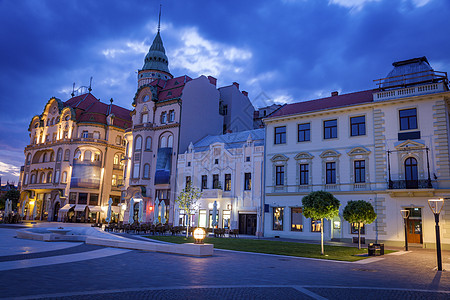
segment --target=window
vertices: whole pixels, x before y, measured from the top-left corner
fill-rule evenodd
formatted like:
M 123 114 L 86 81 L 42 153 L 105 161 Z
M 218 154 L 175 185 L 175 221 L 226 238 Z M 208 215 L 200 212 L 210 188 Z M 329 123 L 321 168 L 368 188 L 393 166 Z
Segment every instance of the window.
M 299 124 L 298 127 L 298 142 L 310 141 L 310 123 L 306 123 L 302 124 Z
M 218 174 L 213 174 L 213 187 L 211 188 L 216 189 L 220 189 L 219 176 Z
M 113 174 L 115 175 L 112 175 L 112 183 L 111 183 L 113 187 L 117 186 L 117 175 Z
M 248 155 L 246 158 L 246 162 L 250 162 L 250 157 Z
M 358 230 L 360 225 L 361 227 L 360 233 L 362 234 L 365 234 L 365 228 L 363 223 L 359 224 L 361 223 L 351 223 L 351 234 L 358 234 Z
M 333 120 L 328 120 L 323 122 L 324 126 L 324 139 L 328 139 L 337 138 L 337 120 L 335 119 Z
M 93 136 L 94 139 L 100 139 L 100 132 L 96 131 L 94 131 Z
M 52 172 L 49 172 L 47 176 L 47 183 L 52 183 Z
M 65 150 L 64 155 L 64 161 L 69 161 L 70 155 L 70 150 L 66 149 L 68 150 Z
M 245 179 L 244 186 L 244 190 L 251 190 L 251 173 L 245 173 L 244 175 Z
M 207 175 L 202 175 L 201 180 L 201 189 L 204 190 L 202 189 L 207 189 Z
M 147 137 L 146 140 L 145 146 L 145 150 L 151 150 L 151 144 L 152 140 L 151 137 Z
M 44 153 L 43 155 L 42 162 L 46 162 L 47 160 L 47 153 Z
M 88 138 L 88 131 L 83 131 L 82 134 L 82 138 Z
M 117 145 L 121 145 L 121 137 L 120 136 L 116 136 L 116 142 L 115 140 L 116 144 Z
M 320 232 L 321 230 L 322 223 L 320 219 L 315 219 L 311 218 L 311 232 Z
M 114 155 L 113 163 L 114 165 L 118 165 L 119 163 L 119 155 L 117 154 Z
M 30 153 L 27 155 L 26 164 L 29 165 L 31 164 L 31 155 Z
M 59 183 L 60 177 L 60 171 L 59 170 L 55 172 L 55 176 L 54 181 L 55 183 Z
M 45 178 L 45 173 L 41 173 L 40 179 L 39 183 L 45 183 L 46 177 Z
M 291 231 L 303 231 L 303 219 L 302 208 L 291 208 Z
M 273 207 L 273 230 L 279 231 L 283 231 L 283 226 L 284 208 L 282 207 Z
M 186 176 L 185 181 L 185 188 L 188 189 L 191 187 L 191 176 Z
M 418 128 L 417 123 L 417 116 L 416 108 L 411 109 L 399 110 L 400 130 L 405 130 L 416 129 Z
M 336 163 L 334 162 L 327 162 L 326 165 L 326 184 L 335 184 L 336 182 Z
M 77 193 L 75 192 L 70 192 L 69 195 L 69 204 L 76 204 L 77 198 Z
M 35 184 L 36 182 L 36 174 L 32 174 L 31 177 L 30 182 L 31 184 Z
M 366 134 L 365 117 L 366 116 L 359 116 L 357 117 L 352 117 L 350 118 L 351 136 L 357 136 L 364 135 Z
M 405 169 L 405 178 L 407 186 L 407 188 L 411 188 L 416 187 L 414 186 L 418 184 L 418 176 L 417 161 L 416 159 L 412 157 L 408 157 L 405 161 L 404 165 Z
M 284 166 L 276 166 L 276 185 L 279 186 L 284 185 Z
M 61 182 L 63 183 L 67 183 L 67 173 L 65 170 L 62 174 L 62 177 Z
M 189 168 L 191 166 L 191 162 L 188 162 L 187 165 Z
M 166 148 L 167 146 L 167 139 L 164 135 L 162 138 L 161 136 L 160 143 L 160 148 Z
M 227 191 L 231 191 L 231 174 L 225 174 L 225 181 L 224 179 L 225 185 L 224 190 Z
M 167 123 L 167 113 L 165 112 L 164 111 L 161 115 L 161 123 L 163 124 Z
M 94 161 L 100 161 L 101 157 L 99 152 L 95 152 L 97 153 L 94 153 Z
M 223 213 L 223 227 L 221 228 L 228 229 L 230 228 L 230 211 L 228 210 L 224 210 Z
M 79 193 L 78 202 L 77 204 L 87 204 L 88 197 L 88 193 Z
M 90 194 L 89 197 L 89 205 L 93 205 L 94 206 L 98 205 L 99 194 Z
M 141 116 L 141 123 L 148 123 L 148 113 L 143 113 Z
M 92 152 L 88 150 L 84 152 L 84 156 L 83 161 L 89 161 L 91 160 Z
M 144 167 L 144 171 L 143 178 L 147 178 L 146 179 L 150 178 L 150 166 L 149 164 L 145 164 Z
M 218 164 L 219 163 L 219 159 L 215 159 L 215 160 L 214 164 Z
M 141 136 L 137 136 L 136 138 L 135 145 L 135 151 L 140 151 L 142 148 L 142 138 Z
M 172 111 L 169 111 L 169 122 L 174 122 L 175 118 L 175 114 L 174 110 L 170 110 Z
M 171 148 L 173 147 L 173 136 L 171 135 L 169 135 L 168 140 L 168 145 L 167 146 Z
M 207 213 L 205 209 L 200 209 L 199 212 L 199 217 L 198 226 L 204 228 L 206 228 L 206 215 Z
M 133 178 L 139 178 L 140 166 L 140 164 L 139 163 L 135 163 L 134 165 L 133 172 Z
M 58 149 L 57 154 L 57 160 L 59 163 L 62 159 L 62 149 Z
M 308 185 L 309 183 L 309 165 L 307 164 L 300 164 L 300 185 Z
M 275 127 L 274 131 L 275 135 L 274 142 L 276 144 L 285 144 L 286 142 L 286 126 L 281 126 L 283 127 Z
M 354 169 L 355 183 L 364 183 L 365 181 L 365 161 L 363 160 L 358 160 L 354 161 Z

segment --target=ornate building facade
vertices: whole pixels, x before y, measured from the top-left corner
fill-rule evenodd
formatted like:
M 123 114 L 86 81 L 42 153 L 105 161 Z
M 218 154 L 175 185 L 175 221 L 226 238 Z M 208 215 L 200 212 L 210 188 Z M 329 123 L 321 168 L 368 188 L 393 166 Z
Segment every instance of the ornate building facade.
M 356 226 L 342 219 L 342 211 L 349 200 L 366 200 L 373 204 L 378 215 L 378 220 L 362 229 L 366 240 L 402 245 L 404 241 L 404 227 L 400 211 L 404 209 L 410 212 L 407 222 L 409 242 L 420 244 L 426 247 L 435 244 L 434 217 L 427 204 L 428 199 L 448 196 L 450 192 L 449 139 L 449 93 L 447 74 L 433 70 L 425 57 L 396 62 L 393 69 L 386 78 L 377 80 L 378 88 L 372 90 L 340 95 L 335 91 L 331 97 L 286 105 L 265 120 L 266 128 L 265 179 L 265 217 L 264 222 L 265 236 L 279 236 L 306 239 L 320 239 L 320 227 L 324 226 L 326 239 L 349 240 L 357 234 Z M 302 213 L 301 198 L 314 190 L 330 191 L 341 203 L 340 216 L 321 224 L 319 220 L 306 219 Z M 447 248 L 450 244 L 450 203 L 446 203 L 441 214 L 443 241 Z
M 21 173 L 21 195 L 19 211 L 25 218 L 33 220 L 93 222 L 105 217 L 105 208 L 110 197 L 114 202 L 114 211 L 119 214 L 120 191 L 123 181 L 123 167 L 121 160 L 125 153 L 125 142 L 124 137 L 125 129 L 131 127 L 131 120 L 130 111 L 115 105 L 102 103 L 89 92 L 75 96 L 64 102 L 56 98 L 51 98 L 44 107 L 42 114 L 34 116 L 31 121 L 28 129 L 30 133 L 30 144 L 24 149 L 25 163 Z

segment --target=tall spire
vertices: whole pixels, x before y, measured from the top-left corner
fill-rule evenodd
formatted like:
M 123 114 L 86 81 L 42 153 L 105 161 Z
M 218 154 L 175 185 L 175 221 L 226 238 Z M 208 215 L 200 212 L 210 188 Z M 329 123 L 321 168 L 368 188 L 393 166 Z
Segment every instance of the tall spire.
M 160 4 L 159 16 L 158 25 L 158 31 L 157 29 L 158 33 L 160 32 L 160 28 L 161 14 L 161 10 L 162 4 Z

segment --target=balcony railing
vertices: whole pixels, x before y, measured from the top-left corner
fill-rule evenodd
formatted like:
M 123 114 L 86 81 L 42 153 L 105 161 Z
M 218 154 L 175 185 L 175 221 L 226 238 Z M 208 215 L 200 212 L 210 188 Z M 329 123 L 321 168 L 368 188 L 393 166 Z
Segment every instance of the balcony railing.
M 113 169 L 118 170 L 122 170 L 123 169 L 123 165 L 121 164 L 113 164 Z
M 431 180 L 427 179 L 422 179 L 420 180 L 392 180 L 388 182 L 389 189 L 429 189 L 433 188 L 431 182 Z

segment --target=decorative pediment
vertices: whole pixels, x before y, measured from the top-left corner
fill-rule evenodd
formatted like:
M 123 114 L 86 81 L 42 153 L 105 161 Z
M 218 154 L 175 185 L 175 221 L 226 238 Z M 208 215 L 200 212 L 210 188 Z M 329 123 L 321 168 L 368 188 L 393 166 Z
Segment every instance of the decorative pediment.
M 368 155 L 372 152 L 371 151 L 363 147 L 356 147 L 352 149 L 348 152 L 349 157 L 350 156 L 361 155 Z
M 281 161 L 286 162 L 289 158 L 282 154 L 277 154 L 275 155 L 271 158 L 272 163 L 273 162 Z
M 339 154 L 337 151 L 333 150 L 327 150 L 323 152 L 320 155 L 321 158 L 334 157 L 338 157 L 342 154 Z
M 395 146 L 395 149 L 398 150 L 413 150 L 422 149 L 426 148 L 425 144 L 417 141 L 407 140 Z
M 314 156 L 307 152 L 301 152 L 297 154 L 294 158 L 295 160 L 312 159 L 313 159 Z

